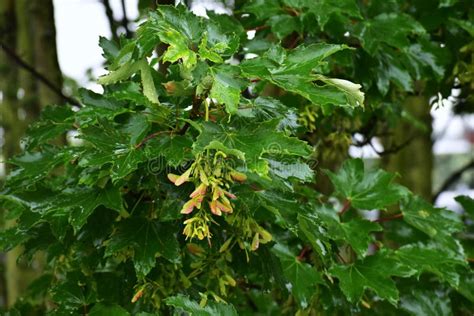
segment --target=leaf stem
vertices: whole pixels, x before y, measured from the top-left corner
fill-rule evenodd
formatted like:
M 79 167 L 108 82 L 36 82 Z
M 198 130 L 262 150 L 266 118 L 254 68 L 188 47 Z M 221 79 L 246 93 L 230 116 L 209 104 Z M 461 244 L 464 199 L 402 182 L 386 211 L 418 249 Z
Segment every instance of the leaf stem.
M 172 131 L 160 131 L 153 133 L 144 138 L 143 140 L 136 145 L 135 144 L 135 149 L 137 149 L 141 147 L 149 140 L 161 134 L 166 133 L 172 133 Z
M 305 258 L 306 254 L 312 249 L 308 246 L 304 246 L 301 251 L 299 255 L 295 258 L 299 261 L 301 261 Z
M 342 208 L 341 209 L 341 210 L 337 213 L 341 216 L 350 209 L 351 205 L 351 201 L 348 199 L 346 199 L 343 204 Z
M 384 218 L 380 218 L 375 220 L 372 221 L 374 222 L 384 222 L 391 221 L 397 219 L 403 218 L 403 213 L 399 213 L 397 214 L 396 214 L 392 216 Z

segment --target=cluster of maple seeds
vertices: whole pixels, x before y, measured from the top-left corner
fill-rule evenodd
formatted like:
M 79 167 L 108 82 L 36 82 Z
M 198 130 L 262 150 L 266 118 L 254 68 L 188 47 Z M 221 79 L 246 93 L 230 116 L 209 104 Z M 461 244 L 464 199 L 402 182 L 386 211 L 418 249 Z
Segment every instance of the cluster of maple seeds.
M 183 233 L 188 238 L 196 237 L 200 240 L 211 237 L 208 224 L 212 219 L 209 213 L 204 210 L 203 205 L 207 202 L 210 212 L 216 216 L 220 216 L 224 213 L 233 213 L 233 207 L 231 200 L 238 198 L 228 190 L 233 181 L 244 182 L 247 178 L 245 174 L 234 170 L 223 170 L 221 165 L 216 166 L 212 169 L 209 165 L 201 166 L 199 159 L 186 171 L 182 175 L 168 174 L 168 179 L 177 186 L 187 182 L 193 181 L 195 184 L 195 190 L 189 195 L 189 199 L 183 206 L 180 212 L 183 214 L 191 214 L 195 209 L 199 210 L 194 216 L 184 221 L 185 227 Z

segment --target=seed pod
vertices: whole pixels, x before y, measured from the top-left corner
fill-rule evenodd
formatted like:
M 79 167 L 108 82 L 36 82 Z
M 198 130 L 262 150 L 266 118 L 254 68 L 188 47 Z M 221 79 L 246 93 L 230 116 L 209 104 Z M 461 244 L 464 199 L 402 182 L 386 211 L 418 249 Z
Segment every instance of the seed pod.
M 136 302 L 143 296 L 144 292 L 144 287 L 143 287 L 137 291 L 134 295 L 131 300 L 131 303 L 135 303 Z
M 236 195 L 233 194 L 227 191 L 224 191 L 224 194 L 230 198 L 232 199 L 236 199 L 237 198 Z
M 217 201 L 213 201 L 209 202 L 210 209 L 213 214 L 219 216 L 223 215 L 222 214 L 221 210 L 217 207 Z
M 190 195 L 191 198 L 193 198 L 197 196 L 203 196 L 205 195 L 207 190 L 207 186 L 203 183 L 201 183 Z
M 223 212 L 228 213 L 232 213 L 233 211 L 232 207 L 229 205 L 227 206 L 220 202 L 221 201 L 216 201 L 216 205 L 218 209 L 219 209 Z
M 220 247 L 219 252 L 221 253 L 226 251 L 229 247 L 231 242 L 232 242 L 233 238 L 231 236 L 230 238 L 226 240 L 222 246 Z
M 201 169 L 200 167 L 199 172 L 200 181 L 206 185 L 207 186 L 209 186 L 209 182 L 206 174 L 202 168 Z
M 267 231 L 261 227 L 259 227 L 258 232 L 259 233 L 261 237 L 260 241 L 262 242 L 260 243 L 267 243 L 271 241 L 272 239 L 272 235 Z
M 173 183 L 177 186 L 179 186 L 185 182 L 187 182 L 189 179 L 191 173 L 191 169 L 188 169 L 187 171 L 177 178 L 175 182 Z
M 251 248 L 252 251 L 256 251 L 258 249 L 260 240 L 259 237 L 259 233 L 255 233 L 255 234 L 252 241 Z
M 182 214 L 190 214 L 193 210 L 196 205 L 197 200 L 192 199 L 190 200 L 184 204 L 180 212 Z
M 247 176 L 243 173 L 235 171 L 232 171 L 230 174 L 233 180 L 240 182 L 245 182 L 247 180 Z
M 176 183 L 176 181 L 179 177 L 179 176 L 175 174 L 169 173 L 167 176 L 170 181 L 174 184 Z

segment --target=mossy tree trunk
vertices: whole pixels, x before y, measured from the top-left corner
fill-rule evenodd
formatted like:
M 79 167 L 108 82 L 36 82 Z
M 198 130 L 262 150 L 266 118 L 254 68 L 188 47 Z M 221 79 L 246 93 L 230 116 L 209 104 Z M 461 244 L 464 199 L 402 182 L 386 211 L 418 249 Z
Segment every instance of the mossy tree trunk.
M 399 143 L 411 139 L 409 143 L 397 152 L 383 157 L 383 163 L 386 169 L 393 172 L 397 172 L 402 175 L 399 179 L 400 183 L 406 186 L 415 193 L 430 201 L 432 197 L 432 174 L 434 157 L 432 151 L 432 120 L 428 97 L 424 96 L 408 96 L 403 103 L 404 109 L 412 116 L 424 124 L 427 130 L 421 131 L 412 123 L 404 121 L 399 124 L 393 131 L 393 135 L 392 139 Z M 394 144 L 390 144 L 385 143 L 386 147 L 394 146 Z
M 56 33 L 54 19 L 54 11 L 52 0 L 1 0 L 0 5 L 0 40 L 22 60 L 47 78 L 56 86 L 61 88 L 63 81 L 57 58 L 56 43 Z M 3 136 L 2 157 L 7 160 L 20 152 L 20 140 L 24 135 L 28 124 L 38 118 L 41 108 L 47 104 L 63 104 L 62 97 L 45 85 L 30 72 L 22 68 L 17 64 L 4 51 L 0 49 L 0 90 L 2 94 L 0 113 L 0 123 L 4 132 Z M 3 258 L 3 277 L 2 289 L 3 305 L 7 304 L 11 306 L 26 288 L 32 279 L 38 275 L 42 259 L 37 259 L 33 268 L 24 264 L 17 263 L 17 259 L 20 253 L 20 249 L 15 249 Z M 8 222 L 3 224 L 7 226 L 13 224 Z

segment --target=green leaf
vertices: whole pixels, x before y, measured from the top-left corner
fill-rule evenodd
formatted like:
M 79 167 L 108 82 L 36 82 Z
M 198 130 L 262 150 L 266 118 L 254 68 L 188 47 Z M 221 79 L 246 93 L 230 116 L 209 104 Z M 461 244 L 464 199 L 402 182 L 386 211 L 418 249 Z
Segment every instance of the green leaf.
M 146 134 L 149 130 L 151 126 L 150 122 L 148 120 L 146 115 L 142 114 L 133 114 L 130 118 L 127 123 L 124 127 L 124 132 L 130 135 L 130 145 L 136 145 L 144 138 Z
M 456 4 L 459 0 L 440 0 L 439 2 L 439 6 L 440 8 L 445 7 L 450 7 Z
M 420 315 L 424 315 L 443 316 L 452 315 L 451 302 L 447 295 L 433 291 L 427 290 L 414 289 L 409 293 L 405 293 L 401 296 L 400 301 L 400 307 L 407 312 L 412 315 L 416 316 Z
M 409 15 L 401 13 L 383 13 L 370 20 L 366 20 L 357 27 L 355 35 L 360 39 L 365 50 L 373 55 L 378 50 L 382 48 L 381 43 L 385 43 L 396 48 L 401 49 L 409 45 L 408 37 L 411 35 L 418 35 L 423 34 L 426 32 L 422 25 Z
M 216 99 L 218 103 L 226 105 L 226 111 L 230 114 L 234 114 L 237 112 L 239 104 L 241 91 L 242 87 L 240 81 L 235 79 L 231 74 L 221 70 L 216 70 L 218 71 L 213 72 L 213 79 L 214 79 L 210 93 L 210 97 Z
M 172 167 L 175 168 L 183 164 L 187 161 L 193 159 L 192 150 L 193 141 L 187 136 L 175 135 L 168 135 L 164 134 L 159 137 L 153 139 L 148 142 L 145 149 L 147 157 L 150 159 L 156 159 L 161 156 L 165 158 L 167 163 Z M 161 165 L 152 167 L 158 171 L 158 167 L 161 171 L 165 166 Z
M 95 302 L 96 298 L 96 294 L 89 288 L 88 288 L 73 276 L 69 276 L 67 280 L 60 284 L 55 286 L 51 291 L 53 301 L 57 303 L 67 310 L 74 310 L 78 308 L 81 308 Z
M 313 179 L 314 175 L 314 171 L 305 163 L 296 161 L 297 162 L 292 162 L 280 161 L 271 159 L 267 159 L 268 163 L 269 163 L 270 171 L 277 176 L 283 179 L 295 178 L 303 182 L 309 182 Z
M 294 254 L 290 253 L 286 247 L 281 244 L 277 244 L 272 249 L 279 259 L 285 276 L 290 283 L 287 287 L 303 309 L 307 308 L 310 302 L 312 296 L 315 292 L 315 288 L 317 284 L 324 284 L 322 277 L 316 269 L 308 264 L 300 261 Z
M 392 305 L 396 305 L 399 297 L 399 293 L 391 276 L 409 276 L 414 272 L 403 269 L 397 261 L 388 257 L 384 253 L 380 253 L 367 257 L 362 261 L 358 261 L 349 265 L 335 265 L 330 269 L 330 273 L 339 279 L 342 291 L 351 303 L 356 303 L 361 299 L 365 289 L 370 289 L 377 294 L 380 298 L 388 300 Z
M 316 208 L 316 212 L 317 216 L 309 214 L 299 214 L 300 227 L 304 227 L 306 231 L 310 231 L 311 233 L 305 235 L 309 236 L 317 234 L 323 229 L 325 236 L 338 241 L 347 242 L 353 249 L 360 258 L 362 258 L 366 256 L 369 246 L 374 240 L 371 232 L 382 231 L 382 227 L 377 223 L 372 222 L 356 218 L 349 221 L 341 223 L 338 214 L 333 208 L 325 206 Z M 319 237 L 318 248 L 321 248 L 321 237 Z
M 62 105 L 64 106 L 48 106 L 41 112 L 41 120 L 35 123 L 28 128 L 28 134 L 26 138 L 26 142 L 27 148 L 31 148 L 36 147 L 39 143 L 44 144 L 49 140 L 65 134 L 68 131 L 73 129 L 73 122 L 72 118 L 74 113 L 70 107 Z
M 178 263 L 180 260 L 180 253 L 179 246 L 176 235 L 177 231 L 175 227 L 169 223 L 160 223 L 156 221 L 151 221 L 141 218 L 129 218 L 120 223 L 115 234 L 113 234 L 107 243 L 106 255 L 110 256 L 122 250 L 130 247 L 134 252 L 133 259 L 134 265 L 137 275 L 141 278 L 145 277 L 156 264 L 156 257 L 161 256 L 173 263 Z
M 442 280 L 448 282 L 451 286 L 456 287 L 459 285 L 459 275 L 457 271 L 458 267 L 466 266 L 466 262 L 461 248 L 457 250 L 451 250 L 445 246 L 432 243 L 426 245 L 421 243 L 417 243 L 404 246 L 398 249 L 395 253 L 397 260 L 405 266 L 415 271 L 418 276 L 425 272 L 429 272 L 435 274 Z
M 458 215 L 451 211 L 444 209 L 434 207 L 420 197 L 412 196 L 404 201 L 401 206 L 401 210 L 403 214 L 404 221 L 426 234 L 431 238 L 450 244 L 453 242 L 452 234 L 462 229 L 462 224 Z
M 327 228 L 323 226 L 321 219 L 314 214 L 298 214 L 298 219 L 299 229 L 308 240 L 311 244 L 314 251 L 316 251 L 323 260 L 329 258 L 331 249 L 332 249 L 327 232 Z
M 159 34 L 161 41 L 169 45 L 168 49 L 167 49 L 161 59 L 165 62 L 169 62 L 173 63 L 181 59 L 185 67 L 189 69 L 193 68 L 197 62 L 197 56 L 195 52 L 188 48 L 189 43 L 187 38 L 181 33 L 173 29 L 169 29 L 161 32 Z
M 209 302 L 206 306 L 202 307 L 196 302 L 189 299 L 189 297 L 179 294 L 180 295 L 168 297 L 164 301 L 167 306 L 172 306 L 179 311 L 195 316 L 219 316 L 223 315 L 236 316 L 238 315 L 233 305 L 229 304 Z
M 8 175 L 7 180 L 8 185 L 12 187 L 22 188 L 27 188 L 33 185 L 37 182 L 45 178 L 53 169 L 61 164 L 67 164 L 73 157 L 73 150 L 65 150 L 58 152 L 53 148 L 46 148 L 41 152 L 25 152 L 20 156 L 15 157 L 10 160 L 10 163 L 19 167 Z
M 268 163 L 263 156 L 266 153 L 287 156 L 298 156 L 303 157 L 308 156 L 311 152 L 311 148 L 304 142 L 292 137 L 287 136 L 282 132 L 276 132 L 276 122 L 271 121 L 260 124 L 257 126 L 252 125 L 244 126 L 238 129 L 226 129 L 222 126 L 209 122 L 205 122 L 202 131 L 193 146 L 193 150 L 197 153 L 201 152 L 213 141 L 218 141 L 228 148 L 238 150 L 244 153 L 248 169 L 263 175 L 268 174 Z
M 141 78 L 143 90 L 143 93 L 147 99 L 151 102 L 155 104 L 159 104 L 158 96 L 156 88 L 153 80 L 152 71 L 156 71 L 154 69 L 149 66 L 147 61 L 144 58 L 140 63 L 139 67 Z
M 408 190 L 401 186 L 394 183 L 395 174 L 388 173 L 382 170 L 378 170 L 366 172 L 364 169 L 364 162 L 360 159 L 352 159 L 346 161 L 337 173 L 326 171 L 334 187 L 337 194 L 349 201 L 353 207 L 368 210 L 378 209 L 387 207 L 395 203 L 408 194 Z
M 66 208 L 71 210 L 69 221 L 76 232 L 86 223 L 88 218 L 96 208 L 102 205 L 110 209 L 120 212 L 123 210 L 121 194 L 118 189 L 110 185 L 107 189 L 87 188 L 78 188 L 72 189 L 57 197 L 55 202 L 53 202 L 52 208 L 55 209 Z
M 463 196 L 458 196 L 454 199 L 460 204 L 461 204 L 464 209 L 465 212 L 473 219 L 474 219 L 474 199 L 468 196 Z
M 99 46 L 102 48 L 103 52 L 102 56 L 110 63 L 112 63 L 119 53 L 119 48 L 115 42 L 106 38 L 107 37 L 100 36 L 99 39 Z
M 322 107 L 327 112 L 330 105 L 335 106 L 347 106 L 351 107 L 363 105 L 363 93 L 359 92 L 360 86 L 344 80 L 327 78 L 325 76 L 313 74 L 313 70 L 322 65 L 324 59 L 331 55 L 348 47 L 344 45 L 333 45 L 320 43 L 307 46 L 300 46 L 287 54 L 279 55 L 278 60 L 274 60 L 273 54 L 274 50 L 270 49 L 264 57 L 247 60 L 241 63 L 243 75 L 252 78 L 256 78 L 269 81 L 278 86 L 286 90 L 300 95 L 309 100 L 314 104 Z
M 469 301 L 474 302 L 474 271 L 471 269 L 467 270 L 466 268 L 466 270 L 461 272 L 459 275 L 460 276 L 459 280 L 459 284 L 457 288 L 457 291 L 469 300 Z
M 104 304 L 100 303 L 95 305 L 94 306 L 90 311 L 88 315 L 93 316 L 127 316 L 131 314 L 127 312 L 127 311 L 120 306 L 116 304 Z
M 282 40 L 283 39 L 292 33 L 301 29 L 298 17 L 294 17 L 286 14 L 284 15 L 276 15 L 271 17 L 267 22 L 278 39 Z

